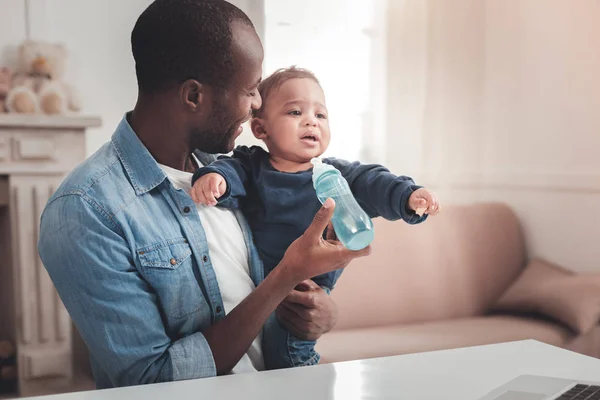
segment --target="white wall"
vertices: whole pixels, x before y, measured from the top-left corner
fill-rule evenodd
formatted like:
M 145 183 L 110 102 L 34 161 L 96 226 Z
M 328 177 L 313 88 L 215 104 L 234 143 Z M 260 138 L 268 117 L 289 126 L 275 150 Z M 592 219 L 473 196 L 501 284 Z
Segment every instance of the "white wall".
M 504 201 L 511 205 L 522 221 L 531 253 L 577 271 L 600 271 L 600 156 L 600 74 L 600 2 L 593 0 L 506 0 L 457 0 L 452 3 L 440 0 L 406 0 L 390 13 L 390 43 L 399 43 L 390 47 L 390 109 L 402 111 L 389 114 L 388 143 L 409 143 L 417 151 L 405 157 L 406 151 L 389 162 L 397 173 L 410 173 L 437 189 L 446 203 L 488 200 Z M 409 15 L 417 16 L 401 27 Z
M 130 37 L 131 31 L 139 14 L 150 4 L 151 0 L 105 0 L 99 1 L 83 0 L 52 0 L 47 2 L 46 22 L 48 39 L 65 43 L 70 52 L 70 62 L 68 70 L 68 79 L 78 88 L 81 95 L 85 113 L 98 114 L 102 117 L 103 126 L 89 132 L 87 139 L 88 155 L 108 140 L 125 112 L 133 108 L 137 95 L 137 87 L 133 59 L 131 54 Z
M 24 0 L 0 0 L 0 65 L 8 65 L 14 59 L 15 53 L 14 45 L 20 42 L 26 36 L 26 30 L 24 18 L 25 12 Z
M 389 0 L 387 49 L 388 57 L 387 80 L 388 84 L 387 97 L 387 121 L 386 160 L 387 166 L 396 172 L 418 178 L 422 153 L 422 136 L 425 113 L 426 93 L 428 74 L 428 58 L 429 54 L 427 44 L 428 32 L 428 1 L 402 0 L 397 1 Z
M 378 78 L 382 75 L 380 70 L 385 67 L 385 50 L 382 44 L 385 40 L 385 0 L 305 0 L 299 8 L 297 0 L 265 0 L 265 50 L 266 54 L 264 66 L 266 76 L 277 69 L 294 65 L 312 70 L 321 83 L 325 92 L 332 135 L 327 155 L 351 159 L 381 157 L 384 137 L 383 112 L 384 86 Z

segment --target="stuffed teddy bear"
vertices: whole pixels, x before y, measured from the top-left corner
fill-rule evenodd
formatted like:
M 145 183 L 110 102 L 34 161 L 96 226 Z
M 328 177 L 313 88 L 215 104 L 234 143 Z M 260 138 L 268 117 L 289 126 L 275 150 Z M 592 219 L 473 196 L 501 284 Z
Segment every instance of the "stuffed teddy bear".
M 80 105 L 72 88 L 62 80 L 67 56 L 66 50 L 63 45 L 38 41 L 27 40 L 19 46 L 18 58 L 19 64 L 12 81 L 12 88 L 7 94 L 5 107 L 8 111 L 14 113 L 42 113 L 54 115 L 66 114 L 70 112 L 80 111 Z
M 8 93 L 11 87 L 11 74 L 9 69 L 3 66 L 0 70 L 0 113 L 6 112 L 5 104 L 5 100 Z

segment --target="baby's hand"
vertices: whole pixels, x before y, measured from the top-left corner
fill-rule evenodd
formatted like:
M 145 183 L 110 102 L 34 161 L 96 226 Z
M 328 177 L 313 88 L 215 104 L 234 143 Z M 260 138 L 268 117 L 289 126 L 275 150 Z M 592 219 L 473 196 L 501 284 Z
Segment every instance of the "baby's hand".
M 435 215 L 439 213 L 441 207 L 435 194 L 424 188 L 419 188 L 412 193 L 409 198 L 408 203 L 409 208 L 416 213 L 421 216 L 424 214 Z
M 225 179 L 219 173 L 209 173 L 199 178 L 194 184 L 191 190 L 191 196 L 194 202 L 204 204 L 212 207 L 218 203 L 217 199 L 221 197 L 226 192 L 227 186 Z

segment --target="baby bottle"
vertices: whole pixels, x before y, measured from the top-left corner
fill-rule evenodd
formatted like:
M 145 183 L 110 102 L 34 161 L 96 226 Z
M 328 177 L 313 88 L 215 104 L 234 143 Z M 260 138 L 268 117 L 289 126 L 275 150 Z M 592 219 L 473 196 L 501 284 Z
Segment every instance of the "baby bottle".
M 323 163 L 320 159 L 314 158 L 310 161 L 313 165 L 313 173 L 312 178 L 314 187 L 318 198 L 321 203 L 325 202 L 327 198 L 332 198 L 336 204 L 332 221 L 337 236 L 341 243 L 347 248 L 354 251 L 360 250 L 368 246 L 374 238 L 374 230 L 372 221 L 366 213 L 359 205 L 353 195 L 346 180 L 336 168 L 331 165 Z

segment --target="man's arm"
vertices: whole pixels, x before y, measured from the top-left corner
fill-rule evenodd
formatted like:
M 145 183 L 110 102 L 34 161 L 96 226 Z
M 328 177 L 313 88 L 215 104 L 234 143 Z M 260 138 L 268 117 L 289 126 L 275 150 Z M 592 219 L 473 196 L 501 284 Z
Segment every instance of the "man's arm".
M 343 267 L 352 259 L 369 254 L 369 248 L 359 252 L 350 252 L 338 242 L 324 240 L 321 235 L 333 213 L 333 202 L 329 201 L 317 214 L 314 221 L 304 234 L 290 246 L 280 264 L 254 291 L 225 317 L 205 330 L 172 342 L 165 332 L 157 297 L 135 268 L 130 248 L 115 226 L 89 202 L 77 196 L 66 196 L 50 203 L 42 219 L 39 248 L 40 255 L 63 301 L 91 352 L 117 386 L 205 377 L 228 373 L 245 353 L 270 314 L 298 283 L 308 278 Z
M 327 162 L 337 168 L 348 182 L 353 193 L 358 202 L 370 217 L 381 216 L 386 219 L 391 220 L 401 219 L 410 224 L 420 223 L 426 219 L 426 215 L 421 217 L 408 207 L 408 201 L 412 193 L 419 188 L 409 176 L 396 176 L 383 166 L 375 164 L 362 164 L 358 162 L 350 162 L 328 157 Z
M 201 331 L 173 342 L 167 334 L 161 317 L 157 296 L 135 267 L 130 246 L 107 216 L 97 211 L 92 200 L 73 195 L 57 198 L 48 205 L 41 219 L 40 238 L 38 246 L 40 256 L 63 302 L 91 353 L 115 386 L 121 386 L 214 376 L 216 370 L 210 346 Z

